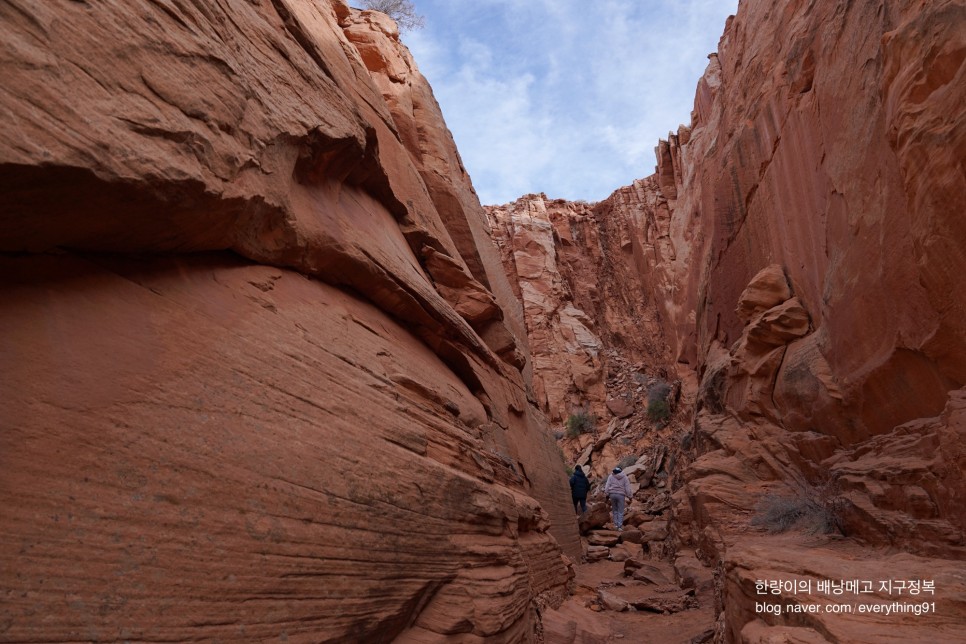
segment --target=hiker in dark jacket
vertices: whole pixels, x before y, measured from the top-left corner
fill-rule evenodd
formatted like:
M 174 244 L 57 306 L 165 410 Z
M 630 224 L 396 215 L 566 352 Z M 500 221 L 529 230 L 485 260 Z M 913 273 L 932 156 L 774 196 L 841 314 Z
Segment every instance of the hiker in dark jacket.
M 590 484 L 580 465 L 577 465 L 570 479 L 570 484 L 575 511 L 578 516 L 587 510 L 586 501 L 587 495 L 590 489 Z

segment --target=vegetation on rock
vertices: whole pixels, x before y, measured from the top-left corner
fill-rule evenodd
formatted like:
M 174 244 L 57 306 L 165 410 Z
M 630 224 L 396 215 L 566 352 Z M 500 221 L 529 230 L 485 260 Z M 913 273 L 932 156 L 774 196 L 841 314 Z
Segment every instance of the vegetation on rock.
M 798 484 L 797 489 L 791 493 L 773 493 L 765 495 L 755 507 L 755 515 L 751 521 L 752 525 L 762 527 L 771 533 L 782 533 L 797 527 L 807 534 L 820 534 L 843 533 L 842 522 L 838 511 L 839 503 L 839 488 L 834 482 L 826 482 L 816 486 L 803 482 Z
M 574 438 L 593 429 L 596 421 L 594 415 L 584 410 L 582 410 L 572 414 L 568 417 L 566 422 L 567 430 L 566 434 L 568 438 Z
M 418 30 L 424 26 L 424 17 L 416 13 L 414 5 L 410 0 L 363 0 L 362 4 L 367 9 L 381 12 L 387 15 L 395 21 L 401 31 Z

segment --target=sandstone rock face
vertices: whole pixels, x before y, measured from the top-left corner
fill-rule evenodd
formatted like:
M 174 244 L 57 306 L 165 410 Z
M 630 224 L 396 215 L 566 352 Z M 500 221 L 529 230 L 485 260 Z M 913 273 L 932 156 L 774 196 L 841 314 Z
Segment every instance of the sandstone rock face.
M 739 592 L 734 581 L 738 567 L 784 574 L 835 576 L 864 548 L 889 548 L 899 571 L 959 571 L 965 547 L 962 407 L 966 381 L 966 224 L 966 177 L 961 166 L 966 140 L 966 7 L 962 1 L 825 3 L 785 0 L 777 3 L 741 3 L 698 85 L 690 123 L 657 145 L 657 171 L 590 207 L 531 196 L 489 214 L 512 280 L 540 282 L 540 318 L 526 316 L 532 346 L 551 355 L 563 342 L 533 337 L 554 325 L 552 312 L 572 303 L 587 315 L 604 357 L 626 343 L 608 308 L 612 292 L 596 301 L 581 294 L 603 294 L 606 282 L 588 281 L 569 292 L 554 288 L 553 265 L 565 284 L 575 284 L 566 256 L 598 257 L 604 273 L 658 309 L 646 334 L 670 345 L 663 355 L 695 369 L 700 380 L 692 432 L 674 453 L 687 466 L 673 475 L 674 518 L 666 529 L 679 546 L 693 548 L 702 562 L 724 566 L 725 584 L 717 587 L 724 611 L 719 641 L 815 640 L 860 641 L 886 637 L 886 621 L 871 619 L 863 637 L 861 619 L 771 619 L 756 613 L 746 590 Z M 819 495 L 849 539 L 819 538 L 821 569 L 811 568 L 809 544 L 797 543 L 795 552 L 750 522 L 761 499 L 770 493 Z M 942 615 L 902 622 L 896 637 L 942 642 L 962 620 L 963 589 L 952 572 Z M 573 384 L 568 356 L 550 368 L 567 389 L 538 399 L 547 408 L 590 396 Z M 549 212 L 535 224 L 516 224 L 524 205 L 528 212 Z M 605 458 L 605 446 L 583 446 L 582 459 Z M 742 542 L 761 538 L 761 549 L 746 560 Z M 574 227 L 593 218 L 596 227 Z
M 0 397 L 3 524 L 1 638 L 12 640 L 172 640 L 423 641 L 445 637 L 513 643 L 533 639 L 538 607 L 559 600 L 571 575 L 560 550 L 578 558 L 580 547 L 562 465 L 531 397 L 522 314 L 494 247 L 485 238 L 486 222 L 433 100 L 391 23 L 337 1 L 177 4 L 125 2 L 37 4 L 17 1 L 0 8 L 3 119 L 0 140 L 0 243 L 4 296 L 0 305 Z
M 775 8 L 745 4 L 729 25 L 698 89 L 687 140 L 672 137 L 668 145 L 679 156 L 658 157 L 658 176 L 673 177 L 674 191 L 658 188 L 671 207 L 668 233 L 676 247 L 687 246 L 692 270 L 674 256 L 664 255 L 655 268 L 686 295 L 667 304 L 669 336 L 678 343 L 676 355 L 695 360 L 702 377 L 694 437 L 697 457 L 683 476 L 685 493 L 676 495 L 677 535 L 713 560 L 728 560 L 759 500 L 768 490 L 794 488 L 793 498 L 817 497 L 851 540 L 931 557 L 921 563 L 927 571 L 942 570 L 963 557 L 966 533 L 960 501 L 964 496 L 962 406 L 966 340 L 960 306 L 966 291 L 961 204 L 966 195 L 966 179 L 956 158 L 966 132 L 964 66 L 966 7 L 962 3 L 817 5 L 788 1 Z M 675 331 L 691 316 L 698 323 L 694 341 Z M 750 614 L 730 615 L 734 638 Z M 954 253 L 945 241 L 959 239 L 960 249 Z M 935 148 L 926 163 L 925 139 Z M 832 547 L 832 558 L 849 556 Z M 648 216 L 662 222 L 663 211 Z
M 674 332 L 678 355 L 694 357 L 702 369 L 716 344 L 730 350 L 747 332 L 746 326 L 773 292 L 784 301 L 794 297 L 811 322 L 810 332 L 788 340 L 784 360 L 768 373 L 775 399 L 752 411 L 774 417 L 791 431 L 817 430 L 849 443 L 883 433 L 909 420 L 937 415 L 944 407 L 947 393 L 966 384 L 966 318 L 962 314 L 966 258 L 957 245 L 966 238 L 961 215 L 966 186 L 958 160 L 966 132 L 963 97 L 964 6 L 957 2 L 894 5 L 888 2 L 815 7 L 806 2 L 788 1 L 777 7 L 745 6 L 729 25 L 699 87 L 686 143 L 676 136 L 669 141 L 670 156 L 659 156 L 660 191 L 672 209 L 667 231 L 675 250 L 687 246 L 685 255 L 663 254 L 657 268 L 685 299 L 671 298 L 667 310 L 669 330 L 684 328 L 692 317 L 698 325 L 695 341 Z M 658 225 L 666 218 L 658 208 L 648 216 Z M 663 190 L 673 177 L 674 190 Z
M 567 267 L 560 251 L 565 239 L 573 246 L 574 226 L 584 234 L 595 230 L 586 208 L 561 202 L 551 203 L 541 195 L 530 195 L 504 207 L 487 207 L 488 220 L 495 239 L 502 249 L 503 260 L 521 298 L 534 367 L 534 388 L 537 401 L 552 420 L 563 420 L 573 411 L 584 408 L 590 399 L 598 403 L 605 398 L 603 378 L 602 344 L 591 318 L 577 303 L 576 289 L 591 303 L 599 298 L 597 282 L 573 284 L 566 279 Z M 596 239 L 583 239 L 582 248 L 597 248 Z
M 888 636 L 917 641 L 953 641 L 966 616 L 962 608 L 966 590 L 959 580 L 963 573 L 964 547 L 961 502 L 964 426 L 961 417 L 964 391 L 953 395 L 945 412 L 937 418 L 913 422 L 851 449 L 843 449 L 830 437 L 813 432 L 790 432 L 770 422 L 702 412 L 696 420 L 698 456 L 683 474 L 684 487 L 674 497 L 674 530 L 681 546 L 694 550 L 703 561 L 721 567 L 721 586 L 716 586 L 723 610 L 724 640 L 765 642 L 788 637 L 806 638 L 810 632 L 830 634 L 825 641 L 878 641 Z M 783 508 L 809 509 L 802 525 L 785 534 L 765 534 L 776 527 L 764 522 L 761 501 L 778 497 Z M 934 602 L 930 613 L 912 618 L 859 613 L 859 605 L 924 602 Z M 883 580 L 922 581 L 944 586 L 924 597 L 879 589 Z M 876 584 L 874 594 L 820 592 L 819 584 L 845 579 Z M 808 592 L 761 593 L 755 583 L 780 579 L 810 581 Z M 787 605 L 816 604 L 818 612 L 805 615 L 788 611 Z M 825 609 L 826 604 L 849 605 L 854 613 L 834 613 Z M 761 608 L 762 604 L 786 606 L 779 615 Z M 821 533 L 824 524 L 834 527 L 831 535 Z M 681 567 L 682 579 L 689 565 Z
M 500 255 L 489 237 L 486 217 L 429 85 L 419 72 L 408 50 L 398 45 L 398 30 L 381 12 L 353 12 L 343 23 L 346 36 L 356 47 L 388 106 L 401 141 L 428 192 L 436 211 L 458 251 L 472 281 L 468 295 L 475 300 L 487 300 L 487 289 L 499 301 L 499 308 L 470 322 L 493 351 L 518 368 L 524 368 L 527 356 L 527 337 L 520 304 L 501 264 Z M 431 267 L 427 266 L 438 287 L 440 282 Z
M 552 420 L 564 419 L 575 410 L 588 409 L 602 419 L 633 414 L 635 391 L 645 381 L 629 383 L 618 392 L 613 377 L 625 362 L 652 373 L 667 372 L 670 361 L 652 297 L 651 283 L 639 268 L 647 252 L 628 231 L 624 216 L 613 217 L 599 205 L 553 199 L 534 193 L 505 206 L 486 206 L 492 236 L 502 252 L 504 267 L 521 300 L 534 368 L 534 387 L 537 399 Z

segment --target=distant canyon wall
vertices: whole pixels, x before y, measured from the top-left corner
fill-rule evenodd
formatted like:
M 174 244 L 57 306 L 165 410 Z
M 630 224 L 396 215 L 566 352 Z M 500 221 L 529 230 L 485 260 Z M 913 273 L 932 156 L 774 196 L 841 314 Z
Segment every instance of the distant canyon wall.
M 552 421 L 565 421 L 570 414 L 585 411 L 605 420 L 611 417 L 607 404 L 616 409 L 628 408 L 633 402 L 608 399 L 607 379 L 625 362 L 636 367 L 641 375 L 647 371 L 667 374 L 668 365 L 673 365 L 659 320 L 659 310 L 646 274 L 640 270 L 626 228 L 610 224 L 623 221 L 623 217 L 608 218 L 588 203 L 549 199 L 546 195 L 534 193 L 504 206 L 486 206 L 492 234 L 502 252 L 503 262 L 523 306 L 533 364 L 535 399 Z
M 0 364 L 0 497 L 3 503 L 0 638 L 15 640 L 192 639 L 330 641 L 414 641 L 453 636 L 475 641 L 530 642 L 538 626 L 537 608 L 562 598 L 571 574 L 561 553 L 581 554 L 563 467 L 532 394 L 523 314 L 486 232 L 485 218 L 435 101 L 390 21 L 376 14 L 351 10 L 341 1 L 268 0 L 244 3 L 14 2 L 0 7 L 3 133 L 0 139 Z

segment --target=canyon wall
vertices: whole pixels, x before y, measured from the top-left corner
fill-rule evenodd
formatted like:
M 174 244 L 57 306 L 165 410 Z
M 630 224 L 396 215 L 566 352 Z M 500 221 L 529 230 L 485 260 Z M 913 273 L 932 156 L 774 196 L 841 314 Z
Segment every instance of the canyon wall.
M 650 286 L 636 264 L 638 257 L 625 230 L 602 225 L 600 214 L 587 203 L 552 200 L 541 194 L 526 196 L 507 206 L 486 206 L 491 232 L 502 253 L 504 265 L 522 303 L 533 363 L 535 397 L 552 421 L 564 420 L 575 411 L 585 410 L 603 419 L 615 414 L 626 418 L 636 404 L 629 392 L 616 393 L 607 380 L 619 371 L 622 362 L 637 366 L 637 373 L 665 371 L 670 358 Z
M 742 0 L 698 84 L 691 121 L 658 144 L 656 172 L 595 204 L 568 203 L 534 195 L 489 211 L 491 224 L 523 303 L 535 364 L 542 362 L 535 384 L 538 402 L 557 419 L 583 400 L 604 400 L 599 377 L 615 350 L 642 340 L 624 341 L 640 318 L 642 335 L 668 344 L 647 353 L 649 363 L 667 371 L 693 369 L 699 379 L 689 434 L 667 448 L 677 452 L 672 540 L 720 570 L 718 641 L 771 641 L 778 637 L 804 638 L 796 641 L 884 641 L 892 636 L 919 641 L 954 641 L 966 618 L 962 560 L 966 551 L 966 418 L 962 415 L 966 381 L 966 219 L 966 109 L 966 4 L 962 0 L 756 3 Z M 838 579 L 844 571 L 858 578 L 889 576 L 930 579 L 946 590 L 935 595 L 938 614 L 914 620 L 769 615 L 755 610 L 756 582 L 765 578 Z M 770 535 L 759 523 L 759 501 L 769 495 L 821 506 L 839 536 Z M 622 289 L 655 312 L 624 315 L 617 325 L 606 310 Z M 771 601 L 802 601 L 785 594 Z
M 679 286 L 678 329 L 687 315 L 696 318 L 695 338 L 679 341 L 677 354 L 693 358 L 702 380 L 694 432 L 696 457 L 679 497 L 679 534 L 722 563 L 722 632 L 731 641 L 763 641 L 781 634 L 819 633 L 828 641 L 955 640 L 965 620 L 964 599 L 966 420 L 962 415 L 966 362 L 964 221 L 966 128 L 966 2 L 787 2 L 773 6 L 745 1 L 729 25 L 698 89 L 690 130 L 659 149 L 659 175 L 677 197 L 666 234 L 675 247 L 688 246 L 689 266 L 666 256 L 657 261 L 657 271 Z M 935 614 L 914 620 L 779 616 L 757 612 L 755 582 L 766 576 L 821 579 L 870 578 L 929 580 L 946 590 L 935 592 Z M 825 519 L 848 538 L 810 547 L 807 537 L 790 543 L 734 530 L 735 514 L 762 512 L 756 500 L 766 493 L 818 503 Z M 891 592 L 879 592 L 876 601 L 917 601 Z M 819 603 L 836 603 L 835 595 L 818 596 Z
M 802 469 L 810 476 L 833 475 L 851 491 L 853 530 L 877 541 L 921 551 L 960 553 L 964 544 L 962 458 L 963 427 L 956 411 L 966 377 L 966 322 L 961 314 L 966 295 L 963 212 L 966 187 L 962 164 L 966 135 L 966 114 L 960 106 L 966 93 L 966 5 L 961 2 L 913 3 L 880 2 L 823 4 L 790 0 L 774 7 L 746 2 L 728 26 L 698 88 L 691 125 L 659 146 L 657 180 L 672 213 L 669 219 L 659 210 L 652 218 L 671 248 L 685 253 L 655 253 L 654 270 L 660 283 L 673 285 L 666 325 L 679 359 L 693 362 L 703 380 L 698 410 L 709 414 L 728 412 L 746 423 L 775 425 L 787 433 L 780 441 L 803 451 Z M 918 474 L 913 464 L 889 474 L 860 456 L 874 445 L 881 458 L 911 458 L 909 432 L 937 448 L 918 454 L 935 461 Z M 681 333 L 693 318 L 697 326 L 693 337 Z M 916 519 L 912 525 L 898 517 L 903 513 Z
M 785 2 L 773 7 L 746 5 L 730 23 L 699 87 L 690 131 L 660 146 L 658 175 L 675 213 L 664 232 L 675 248 L 688 247 L 687 257 L 659 257 L 660 271 L 672 276 L 685 298 L 675 320 L 680 328 L 691 314 L 697 319 L 697 338 L 678 340 L 678 353 L 697 356 L 696 367 L 707 370 L 718 348 L 729 350 L 741 336 L 750 316 L 736 309 L 740 295 L 760 270 L 776 264 L 809 319 L 809 332 L 790 346 L 777 373 L 760 374 L 773 382 L 772 400 L 761 400 L 760 411 L 796 431 L 819 426 L 845 444 L 866 439 L 912 419 L 938 415 L 950 391 L 966 384 L 966 330 L 961 308 L 966 288 L 959 276 L 966 260 L 958 243 L 966 237 L 961 216 L 964 197 L 961 161 L 964 142 L 961 82 L 964 38 L 962 2 L 914 3 L 888 2 L 840 3 Z M 736 390 L 732 406 L 739 407 L 743 392 Z
M 522 642 L 536 637 L 539 608 L 563 597 L 571 573 L 563 554 L 581 554 L 561 460 L 532 396 L 522 312 L 486 232 L 486 220 L 429 88 L 387 18 L 334 1 L 264 0 L 252 2 L 12 2 L 1 6 L 0 256 L 3 296 L 0 302 L 0 496 L 2 503 L 0 640 L 109 640 L 468 641 Z

